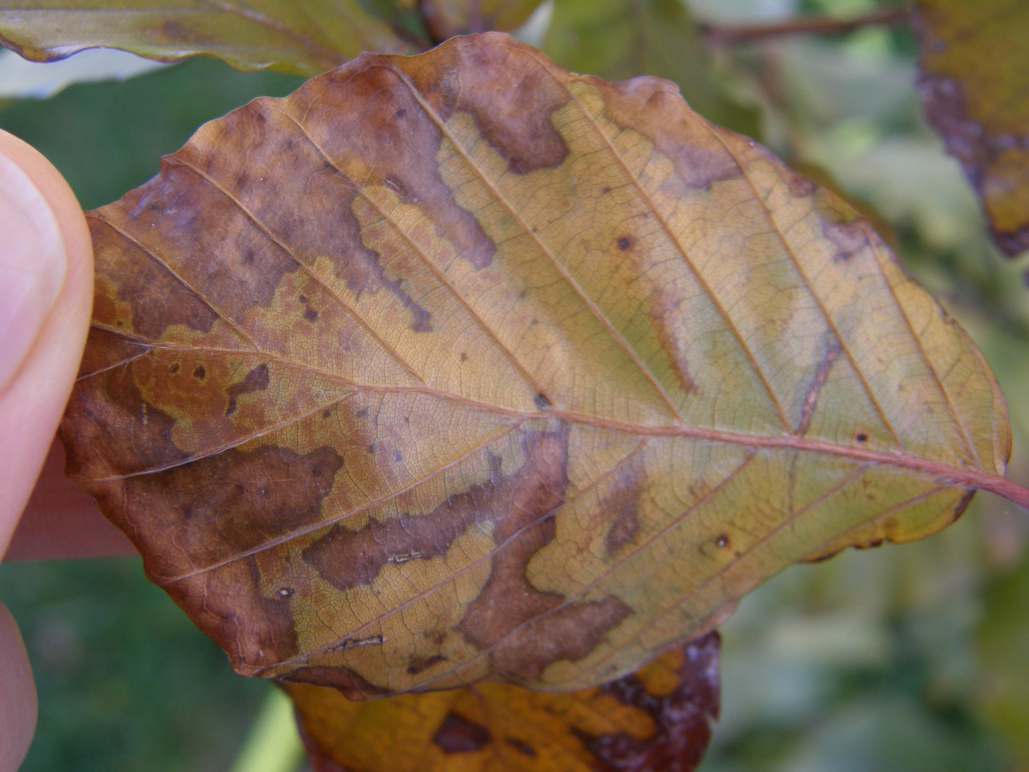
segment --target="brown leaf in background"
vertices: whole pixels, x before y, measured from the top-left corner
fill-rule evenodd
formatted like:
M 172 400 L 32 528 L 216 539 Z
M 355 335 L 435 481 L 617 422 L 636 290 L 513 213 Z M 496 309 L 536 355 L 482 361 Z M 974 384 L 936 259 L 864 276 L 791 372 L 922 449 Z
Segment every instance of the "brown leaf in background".
M 441 41 L 454 35 L 493 30 L 508 31 L 516 29 L 527 21 L 532 14 L 541 4 L 541 0 L 417 0 L 419 9 L 433 38 Z
M 1029 492 L 1002 478 L 1011 438 L 1002 398 L 977 349 L 932 298 L 905 276 L 889 250 L 849 205 L 788 169 L 755 142 L 713 126 L 687 107 L 671 83 L 647 76 L 616 84 L 563 72 L 532 49 L 496 32 L 454 40 L 418 58 L 368 55 L 307 83 L 287 100 L 261 99 L 201 128 L 149 183 L 90 215 L 98 271 L 93 334 L 63 428 L 73 473 L 140 549 L 148 572 L 228 653 L 240 673 L 336 686 L 355 697 L 455 687 L 489 679 L 549 690 L 583 689 L 632 672 L 664 648 L 713 628 L 745 593 L 789 564 L 855 545 L 918 539 L 952 522 L 977 486 L 1029 503 Z
M 921 42 L 921 91 L 927 116 L 945 142 L 948 152 L 960 160 L 980 198 L 998 247 L 1011 257 L 1029 248 L 1029 46 L 1025 43 L 1029 24 L 1029 3 L 1019 0 L 917 0 L 916 26 Z
M 358 772 L 423 772 L 509 770 L 532 772 L 584 772 L 588 770 L 685 772 L 696 768 L 711 738 L 711 726 L 719 713 L 718 634 L 713 632 L 661 657 L 640 671 L 598 688 L 562 694 L 534 692 L 510 685 L 489 683 L 457 690 L 353 703 L 335 690 L 306 685 L 290 685 L 285 688 L 294 701 L 301 730 L 316 772 L 331 772 L 341 768 Z

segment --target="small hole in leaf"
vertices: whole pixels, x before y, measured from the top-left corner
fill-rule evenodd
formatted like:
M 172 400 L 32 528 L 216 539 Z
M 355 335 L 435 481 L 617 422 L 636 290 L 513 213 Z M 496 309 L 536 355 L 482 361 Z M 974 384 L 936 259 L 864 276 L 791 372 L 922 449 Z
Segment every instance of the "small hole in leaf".
M 277 592 L 278 597 L 284 599 L 291 597 L 294 593 L 294 589 L 289 587 L 281 587 Z
M 723 549 L 728 548 L 730 544 L 730 539 L 728 535 L 723 533 L 719 535 L 716 539 L 715 543 L 718 548 Z

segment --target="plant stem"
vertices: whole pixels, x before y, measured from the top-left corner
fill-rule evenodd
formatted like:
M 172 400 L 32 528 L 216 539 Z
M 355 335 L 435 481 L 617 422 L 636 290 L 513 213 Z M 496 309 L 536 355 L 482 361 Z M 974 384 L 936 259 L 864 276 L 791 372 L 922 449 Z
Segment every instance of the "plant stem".
M 748 25 L 729 25 L 701 24 L 701 30 L 709 42 L 718 45 L 724 45 L 759 42 L 800 34 L 831 35 L 844 34 L 859 29 L 871 26 L 890 26 L 908 23 L 911 15 L 908 7 L 896 7 L 847 18 L 817 17 L 797 18 L 775 23 Z
M 296 728 L 291 702 L 287 696 L 277 688 L 272 688 L 262 704 L 255 721 L 240 750 L 238 757 L 231 768 L 231 772 L 296 772 L 302 763 L 303 751 Z

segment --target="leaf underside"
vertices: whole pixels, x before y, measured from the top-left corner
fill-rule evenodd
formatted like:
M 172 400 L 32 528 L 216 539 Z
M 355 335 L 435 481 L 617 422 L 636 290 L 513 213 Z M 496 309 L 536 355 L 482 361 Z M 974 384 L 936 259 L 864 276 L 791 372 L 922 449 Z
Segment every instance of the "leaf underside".
M 755 142 L 711 125 L 685 105 L 672 83 L 647 76 L 615 84 L 562 71 L 534 50 L 496 32 L 455 39 L 417 58 L 368 55 L 310 81 L 286 100 L 261 99 L 201 128 L 152 181 L 89 216 L 98 261 L 94 327 L 62 432 L 76 476 L 141 550 L 147 571 L 228 654 L 241 673 L 336 686 L 353 697 L 449 688 L 489 679 L 545 690 L 585 689 L 633 671 L 665 648 L 711 629 L 750 590 L 785 567 L 846 548 L 921 538 L 949 524 L 969 501 L 970 480 L 1003 473 L 1011 442 L 1003 400 L 977 349 L 931 297 L 903 274 L 890 251 L 850 206 L 790 170 Z
M 719 714 L 718 634 L 714 632 L 662 656 L 639 671 L 598 688 L 559 694 L 535 692 L 511 685 L 490 683 L 454 690 L 352 703 L 334 689 L 295 683 L 285 687 L 296 706 L 298 722 L 315 772 L 333 772 L 344 769 L 366 772 L 424 772 L 510 770 L 529 772 L 583 772 L 605 770 L 687 772 L 697 767 L 711 737 L 711 725 Z M 397 750 L 384 755 L 385 748 Z

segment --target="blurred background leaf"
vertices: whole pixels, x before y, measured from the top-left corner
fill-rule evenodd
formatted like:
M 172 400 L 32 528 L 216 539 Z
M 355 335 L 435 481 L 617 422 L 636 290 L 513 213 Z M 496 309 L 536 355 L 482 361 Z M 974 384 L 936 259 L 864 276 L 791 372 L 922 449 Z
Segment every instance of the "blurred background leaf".
M 454 35 L 493 30 L 510 31 L 524 25 L 541 4 L 543 0 L 420 0 L 420 6 L 428 28 L 434 40 L 442 40 Z
M 85 49 L 102 46 L 131 52 L 161 61 L 173 61 L 199 54 L 214 56 L 242 69 L 272 69 L 308 75 L 324 71 L 365 50 L 403 51 L 410 48 L 403 27 L 392 28 L 377 14 L 366 11 L 365 3 L 392 8 L 396 4 L 375 0 L 260 0 L 256 2 L 210 2 L 203 0 L 35 0 L 0 0 L 0 43 L 33 61 L 58 60 Z
M 921 90 L 927 117 L 943 139 L 949 152 L 960 160 L 969 179 L 979 195 L 998 247 L 1011 257 L 1029 249 L 1029 65 L 1029 4 L 1022 0 L 916 0 L 916 26 L 921 42 Z
M 753 136 L 758 134 L 757 112 L 740 96 L 733 93 L 731 77 L 728 73 L 719 73 L 701 38 L 688 8 L 679 0 L 554 0 L 551 20 L 542 44 L 543 49 L 561 66 L 576 72 L 595 74 L 608 79 L 619 80 L 642 74 L 664 77 L 676 81 L 689 105 L 709 120 L 737 131 Z

